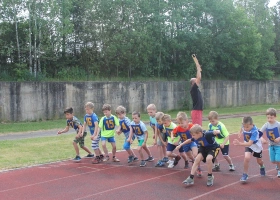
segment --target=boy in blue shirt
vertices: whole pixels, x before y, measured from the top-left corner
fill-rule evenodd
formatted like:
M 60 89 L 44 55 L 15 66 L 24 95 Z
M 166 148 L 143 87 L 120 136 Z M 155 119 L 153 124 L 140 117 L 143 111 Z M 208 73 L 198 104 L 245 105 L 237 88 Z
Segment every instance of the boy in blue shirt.
M 64 113 L 67 120 L 67 124 L 65 128 L 62 130 L 57 132 L 57 134 L 60 134 L 65 133 L 69 131 L 70 125 L 77 133 L 77 134 L 73 142 L 73 145 L 76 153 L 76 157 L 72 160 L 75 162 L 80 162 L 81 158 L 79 153 L 79 149 L 77 144 L 89 154 L 85 157 L 88 158 L 93 158 L 94 156 L 89 149 L 85 146 L 84 145 L 84 138 L 86 137 L 87 133 L 88 132 L 82 132 L 83 128 L 82 124 L 79 120 L 79 119 L 74 116 L 72 107 L 69 107 L 64 110 Z
M 257 127 L 253 124 L 253 120 L 252 118 L 248 116 L 243 118 L 243 122 L 242 125 L 243 125 L 242 130 L 244 137 L 244 142 L 240 142 L 237 138 L 233 142 L 234 145 L 243 146 L 245 147 L 244 167 L 244 171 L 242 176 L 240 180 L 242 182 L 246 182 L 248 178 L 249 160 L 250 162 L 251 153 L 256 159 L 256 160 L 260 167 L 260 172 L 261 176 L 265 176 L 265 170 L 264 163 L 262 159 L 262 143 L 259 137 L 259 132 Z

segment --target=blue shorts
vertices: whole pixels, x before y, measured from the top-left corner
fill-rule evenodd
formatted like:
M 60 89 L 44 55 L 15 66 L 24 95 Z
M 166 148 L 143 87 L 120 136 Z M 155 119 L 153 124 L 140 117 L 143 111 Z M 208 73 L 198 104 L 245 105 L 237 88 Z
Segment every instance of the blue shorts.
M 223 156 L 228 156 L 229 150 L 229 145 L 224 145 L 224 148 L 220 148 L 220 152 L 221 151 Z
M 178 146 L 168 143 L 167 146 L 167 151 L 173 152 L 173 150 Z M 184 152 L 183 148 L 182 146 L 179 150 L 180 153 Z
M 269 151 L 270 161 L 273 162 L 280 162 L 280 146 L 269 146 Z
M 102 137 L 101 135 L 101 141 L 107 141 L 111 143 L 115 143 L 115 138 L 113 137 Z
M 183 145 L 183 148 L 184 152 L 188 152 L 192 150 L 193 147 L 197 147 L 197 144 L 194 142 L 189 143 L 191 144 L 187 144 Z

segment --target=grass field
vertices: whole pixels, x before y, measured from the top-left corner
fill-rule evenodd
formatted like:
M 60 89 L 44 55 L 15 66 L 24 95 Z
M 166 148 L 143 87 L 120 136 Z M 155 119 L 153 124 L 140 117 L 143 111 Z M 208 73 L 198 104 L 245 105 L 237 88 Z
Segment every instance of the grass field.
M 73 148 L 72 142 L 75 136 L 75 133 L 56 136 L 56 132 L 54 129 L 54 137 L 49 137 L 28 139 L 0 141 L 1 150 L 0 159 L 0 169 L 2 170 L 15 168 L 28 166 L 36 164 L 45 163 L 68 159 L 75 157 L 75 152 Z M 8 127 L 18 127 L 17 132 L 21 132 L 33 130 L 39 130 L 59 128 L 65 128 L 65 120 L 52 120 L 54 121 L 21 123 L 5 124 L 1 124 L 1 132 L 3 133 L 14 132 Z M 269 107 L 273 107 L 277 108 L 276 105 L 263 105 L 259 106 L 254 106 L 231 108 L 222 108 L 214 109 L 221 114 L 231 114 L 257 112 L 264 112 Z M 241 122 L 241 117 L 237 118 L 220 119 L 226 126 L 230 133 L 235 133 L 240 130 Z M 266 121 L 266 117 L 264 114 L 259 116 L 253 116 L 254 123 L 260 128 Z M 121 150 L 123 145 L 124 137 L 123 135 L 120 136 L 116 135 L 117 145 L 117 149 Z M 152 132 L 151 127 L 147 127 L 150 134 L 147 144 L 151 146 L 153 142 L 151 136 Z M 88 136 L 86 139 L 86 146 L 91 147 L 91 142 Z M 203 128 L 206 129 L 209 121 L 203 121 Z M 174 119 L 178 111 L 174 111 L 170 113 Z M 204 110 L 204 116 L 207 116 L 209 110 Z M 85 156 L 86 154 L 82 149 L 80 155 Z M 111 150 L 110 144 L 108 144 L 108 149 Z M 133 147 L 136 147 L 136 142 L 134 142 Z M 143 119 L 147 119 L 147 117 Z

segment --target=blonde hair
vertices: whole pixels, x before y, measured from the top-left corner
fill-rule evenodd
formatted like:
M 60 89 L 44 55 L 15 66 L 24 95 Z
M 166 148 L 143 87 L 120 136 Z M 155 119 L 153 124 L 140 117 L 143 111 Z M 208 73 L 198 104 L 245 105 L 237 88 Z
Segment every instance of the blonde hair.
M 162 121 L 171 121 L 171 116 L 168 114 L 164 114 L 162 118 Z
M 122 106 L 119 106 L 117 107 L 115 112 L 117 113 L 115 114 L 125 114 L 126 112 L 126 108 Z
M 107 104 L 104 104 L 102 108 L 102 111 L 109 110 L 107 111 L 111 111 L 111 105 Z
M 176 119 L 179 121 L 187 121 L 188 119 L 187 114 L 185 112 L 179 111 L 181 112 L 178 112 Z
M 208 115 L 208 118 L 209 120 L 214 119 L 218 119 L 218 113 L 215 111 L 210 111 Z
M 195 126 L 194 124 L 190 130 L 191 134 L 198 134 L 203 132 L 203 130 L 201 126 L 197 124 L 195 124 Z
M 84 107 L 87 108 L 94 109 L 94 104 L 91 102 L 87 102 Z
M 266 110 L 266 115 L 268 115 L 276 117 L 276 109 L 272 108 L 270 108 Z
M 156 110 L 156 108 L 155 104 L 149 104 L 147 107 L 147 111 L 148 109 L 155 110 Z
M 162 112 L 157 112 L 155 115 L 156 120 L 162 120 L 162 119 L 164 115 L 164 113 Z

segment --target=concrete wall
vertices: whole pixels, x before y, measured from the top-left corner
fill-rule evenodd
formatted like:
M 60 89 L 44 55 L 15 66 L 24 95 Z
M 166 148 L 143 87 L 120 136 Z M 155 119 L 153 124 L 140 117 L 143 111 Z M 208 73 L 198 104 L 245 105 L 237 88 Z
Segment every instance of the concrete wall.
M 63 111 L 65 107 L 72 106 L 76 115 L 80 116 L 84 114 L 83 106 L 85 102 L 92 101 L 95 105 L 96 112 L 100 114 L 103 103 L 107 103 L 111 104 L 114 110 L 118 105 L 124 105 L 130 113 L 135 110 L 144 111 L 147 105 L 154 102 L 159 110 L 165 110 L 178 109 L 190 107 L 189 82 L 183 81 L 171 81 L 169 82 L 71 82 L 24 82 L 20 83 L 16 82 L 0 82 L 0 121 L 27 121 L 45 119 L 53 119 L 63 117 Z M 205 103 L 205 107 L 214 107 L 239 106 L 253 104 L 263 104 L 276 103 L 280 102 L 280 81 L 263 82 L 247 81 L 242 82 L 234 81 L 203 81 L 200 87 Z

